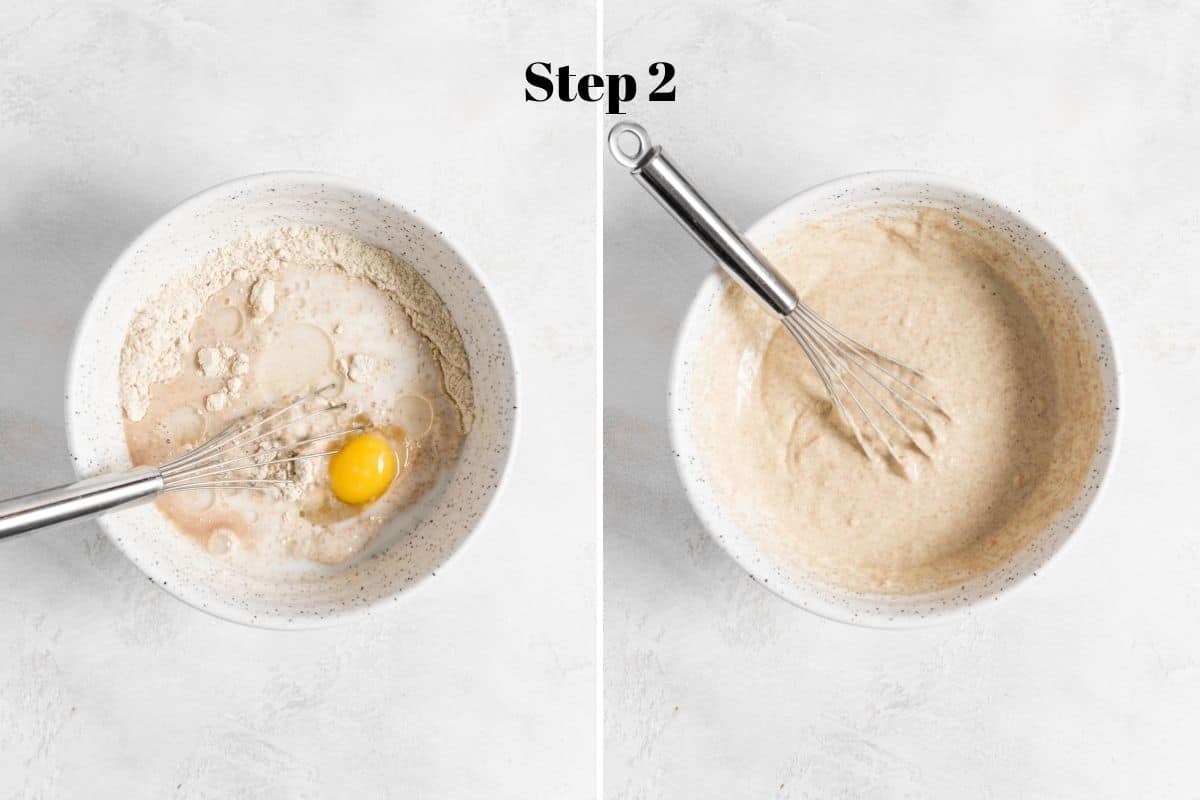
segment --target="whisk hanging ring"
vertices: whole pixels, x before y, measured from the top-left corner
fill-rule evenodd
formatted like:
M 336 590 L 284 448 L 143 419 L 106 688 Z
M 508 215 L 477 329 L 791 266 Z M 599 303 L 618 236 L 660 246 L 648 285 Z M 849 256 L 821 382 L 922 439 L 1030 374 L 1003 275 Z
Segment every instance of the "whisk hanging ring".
M 914 380 L 927 380 L 918 370 L 843 333 L 802 302 L 795 290 L 754 245 L 710 205 L 652 141 L 644 128 L 632 122 L 614 124 L 608 135 L 609 149 L 616 161 L 629 168 L 634 178 L 712 255 L 731 276 L 772 310 L 809 359 L 832 405 L 865 455 L 876 458 L 875 442 L 903 470 L 895 439 L 930 457 L 929 449 L 921 440 L 922 433 L 931 445 L 937 436 L 927 412 L 936 412 L 949 421 L 949 412 L 929 394 L 913 386 Z M 636 150 L 630 153 L 621 148 L 622 138 L 635 140 Z

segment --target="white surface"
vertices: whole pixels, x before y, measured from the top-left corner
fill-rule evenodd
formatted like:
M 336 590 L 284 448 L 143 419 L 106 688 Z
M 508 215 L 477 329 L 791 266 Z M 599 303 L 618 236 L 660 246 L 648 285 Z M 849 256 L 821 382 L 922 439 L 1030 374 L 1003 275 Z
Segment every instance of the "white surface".
M 671 59 L 679 72 L 676 103 L 635 104 L 627 118 L 643 122 L 693 180 L 739 223 L 747 224 L 798 189 L 843 174 L 879 168 L 931 169 L 974 185 L 1044 224 L 1087 271 L 1113 323 L 1125 394 L 1123 439 L 1111 483 L 1091 519 L 1056 563 L 1006 602 L 944 627 L 886 633 L 828 623 L 790 606 L 755 584 L 707 538 L 685 501 L 668 451 L 665 400 L 670 349 L 678 323 L 708 264 L 696 247 L 614 163 L 605 167 L 606 373 L 605 665 L 606 793 L 609 798 L 1182 797 L 1195 792 L 1196 707 L 1200 704 L 1200 541 L 1194 520 L 1195 476 L 1200 469 L 1197 367 L 1200 227 L 1195 180 L 1200 171 L 1200 18 L 1184 4 L 1071 3 L 800 3 L 704 1 L 690 4 L 606 0 L 606 71 L 643 71 L 651 60 Z
M 195 612 L 149 583 L 88 523 L 0 544 L 0 797 L 589 797 L 594 789 L 594 507 L 594 115 L 580 104 L 527 107 L 519 101 L 529 54 L 556 59 L 594 52 L 594 12 L 587 4 L 434 2 L 330 4 L 158 3 L 129 2 L 84 5 L 8 4 L 0 13 L 0 327 L 6 342 L 0 392 L 0 496 L 70 478 L 62 428 L 62 387 L 68 341 L 92 288 L 122 247 L 164 210 L 200 188 L 237 175 L 273 169 L 317 169 L 347 175 L 386 193 L 446 230 L 486 274 L 512 330 L 522 376 L 524 426 L 511 482 L 487 526 L 453 565 L 388 615 L 319 632 L 277 633 L 239 627 Z

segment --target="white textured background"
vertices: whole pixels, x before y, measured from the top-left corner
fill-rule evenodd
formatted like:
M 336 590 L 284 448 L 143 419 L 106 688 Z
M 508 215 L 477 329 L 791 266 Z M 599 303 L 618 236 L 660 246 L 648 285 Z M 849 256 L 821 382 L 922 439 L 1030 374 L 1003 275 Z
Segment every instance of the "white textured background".
M 523 433 L 507 493 L 461 559 L 397 608 L 367 622 L 311 633 L 276 633 L 239 627 L 193 611 L 150 584 L 88 523 L 0 544 L 0 797 L 474 798 L 591 797 L 595 770 L 594 291 L 594 115 L 589 107 L 523 104 L 523 65 L 534 58 L 583 61 L 595 53 L 594 8 L 587 2 L 430 0 L 401 3 L 122 2 L 2 4 L 0 11 L 0 497 L 69 479 L 62 420 L 62 385 L 69 340 L 92 289 L 118 252 L 160 213 L 195 191 L 227 178 L 272 169 L 307 168 L 346 174 L 416 209 L 475 257 L 509 322 L 523 377 Z
M 959 623 L 917 631 L 879 632 L 824 622 L 784 603 L 753 582 L 706 537 L 682 494 L 668 451 L 665 398 L 670 347 L 679 321 L 709 262 L 615 163 L 605 168 L 606 364 L 606 795 L 613 800 L 728 798 L 1193 798 L 1200 787 L 1200 532 L 1196 523 L 1197 476 L 1200 472 L 1200 192 L 1200 18 L 1196 4 L 1161 2 L 933 2 L 893 3 L 606 0 L 606 70 L 644 73 L 649 61 L 669 59 L 679 68 L 677 103 L 636 105 L 627 118 L 641 120 L 704 191 L 736 221 L 746 225 L 797 190 L 843 174 L 878 168 L 924 168 L 958 178 L 1029 214 L 1073 253 L 1093 281 L 1114 325 L 1125 387 L 1123 447 L 1106 494 L 1063 558 L 1004 603 Z

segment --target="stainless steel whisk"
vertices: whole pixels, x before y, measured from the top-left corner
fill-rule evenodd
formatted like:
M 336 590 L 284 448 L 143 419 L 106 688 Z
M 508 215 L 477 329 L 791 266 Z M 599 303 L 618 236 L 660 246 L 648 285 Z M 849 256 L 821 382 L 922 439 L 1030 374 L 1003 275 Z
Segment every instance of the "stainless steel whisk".
M 883 429 L 888 424 L 919 452 L 930 455 L 926 445 L 918 438 L 922 430 L 931 444 L 937 435 L 923 408 L 949 418 L 947 411 L 929 395 L 914 387 L 904 376 L 925 379 L 919 371 L 843 333 L 802 302 L 791 285 L 744 236 L 715 211 L 658 147 L 653 145 L 645 129 L 634 123 L 623 122 L 613 126 L 608 135 L 609 150 L 616 161 L 631 170 L 631 174 L 732 276 L 774 312 L 808 357 L 832 404 L 862 450 L 871 459 L 877 455 L 867 442 L 871 434 L 898 466 L 904 467 L 891 437 Z M 622 149 L 622 138 L 636 144 L 632 152 Z
M 233 489 L 272 490 L 288 485 L 290 480 L 265 478 L 246 472 L 276 465 L 331 456 L 336 450 L 294 454 L 300 448 L 362 431 L 362 426 L 306 437 L 298 441 L 282 443 L 276 440 L 298 424 L 346 408 L 346 403 L 332 404 L 323 395 L 335 386 L 330 384 L 275 408 L 268 407 L 245 415 L 211 438 L 175 459 L 158 467 L 144 466 L 122 473 L 92 477 L 74 483 L 0 502 L 0 539 L 52 525 L 150 501 L 167 492 L 201 489 Z M 326 406 L 306 412 L 302 406 L 318 397 L 326 401 Z

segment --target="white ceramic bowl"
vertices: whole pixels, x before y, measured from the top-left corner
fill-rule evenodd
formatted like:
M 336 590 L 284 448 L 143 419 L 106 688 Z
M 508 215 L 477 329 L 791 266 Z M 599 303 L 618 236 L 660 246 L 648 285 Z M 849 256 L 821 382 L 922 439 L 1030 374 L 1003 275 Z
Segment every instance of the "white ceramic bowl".
M 440 569 L 482 522 L 509 464 L 516 426 L 516 370 L 505 327 L 477 269 L 433 227 L 395 203 L 340 178 L 305 172 L 278 172 L 248 177 L 221 184 L 190 198 L 153 224 L 118 258 L 98 288 L 78 328 L 68 368 L 66 413 L 69 447 L 78 475 L 85 476 L 130 467 L 118 398 L 119 353 L 132 315 L 173 274 L 192 265 L 205 253 L 248 233 L 263 233 L 282 226 L 329 226 L 388 250 L 415 267 L 446 303 L 461 331 L 471 365 L 477 414 L 448 487 L 412 532 L 384 528 L 379 539 L 391 546 L 327 574 L 294 581 L 269 581 L 246 576 L 216 560 L 174 529 L 153 505 L 108 514 L 99 523 L 115 544 L 150 578 L 183 601 L 225 619 L 269 628 L 313 627 L 365 613 L 395 601 Z
M 946 179 L 922 173 L 873 172 L 841 178 L 800 193 L 769 213 L 746 232 L 757 244 L 765 244 L 798 225 L 847 211 L 897 205 L 934 207 L 963 213 L 1002 232 L 1033 257 L 1074 303 L 1098 353 L 1104 397 L 1102 430 L 1087 481 L 1073 503 L 1038 536 L 999 570 L 951 590 L 914 596 L 870 595 L 853 592 L 799 576 L 768 559 L 716 501 L 691 432 L 691 372 L 710 311 L 727 281 L 715 272 L 702 285 L 684 320 L 674 355 L 670 405 L 671 430 L 677 466 L 690 501 L 709 532 L 732 557 L 757 580 L 782 597 L 811 612 L 838 621 L 876 627 L 907 627 L 944 619 L 1010 593 L 1017 584 L 1038 572 L 1075 532 L 1096 499 L 1112 461 L 1117 441 L 1118 407 L 1118 374 L 1108 327 L 1094 295 L 1081 272 L 1060 247 L 1018 213 Z

